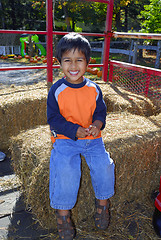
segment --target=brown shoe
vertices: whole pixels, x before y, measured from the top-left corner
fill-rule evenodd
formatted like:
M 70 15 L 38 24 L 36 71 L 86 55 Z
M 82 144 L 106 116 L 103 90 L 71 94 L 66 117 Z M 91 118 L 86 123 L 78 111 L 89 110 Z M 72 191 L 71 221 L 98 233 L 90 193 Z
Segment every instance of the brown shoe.
M 61 216 L 57 210 L 56 209 L 57 224 L 58 232 L 60 239 L 61 240 L 73 240 L 75 236 L 75 231 L 74 224 L 73 224 L 71 219 L 70 212 L 65 216 Z
M 107 202 L 107 205 L 105 206 L 103 206 L 99 204 L 99 200 L 97 199 L 95 199 L 96 213 L 94 218 L 95 222 L 95 226 L 100 229 L 104 230 L 109 226 L 110 218 L 109 208 L 110 202 L 108 198 Z

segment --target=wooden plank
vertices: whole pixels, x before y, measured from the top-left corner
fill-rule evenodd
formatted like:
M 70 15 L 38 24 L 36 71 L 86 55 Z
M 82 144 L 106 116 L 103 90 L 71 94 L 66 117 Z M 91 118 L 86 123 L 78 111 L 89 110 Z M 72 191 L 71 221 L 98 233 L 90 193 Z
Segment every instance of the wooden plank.
M 112 35 L 112 37 L 117 38 L 127 38 L 142 39 L 148 39 L 161 40 L 161 34 L 145 33 L 134 33 L 118 32 L 113 32 Z
M 159 48 L 156 46 L 152 46 L 142 45 L 138 45 L 138 49 L 144 49 L 151 50 L 155 50 L 155 51 Z
M 133 54 L 133 51 L 121 49 L 116 49 L 110 48 L 110 53 L 118 53 L 128 55 L 133 56 L 134 52 Z

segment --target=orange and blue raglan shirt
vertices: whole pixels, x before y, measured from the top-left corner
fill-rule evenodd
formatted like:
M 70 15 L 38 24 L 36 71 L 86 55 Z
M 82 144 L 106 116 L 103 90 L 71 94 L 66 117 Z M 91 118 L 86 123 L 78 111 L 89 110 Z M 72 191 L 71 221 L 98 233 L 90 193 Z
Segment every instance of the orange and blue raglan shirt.
M 65 78 L 62 78 L 52 85 L 49 92 L 47 100 L 47 121 L 54 136 L 58 138 L 64 139 L 69 138 L 77 141 L 76 135 L 77 129 L 81 126 L 87 128 L 96 120 L 100 120 L 103 124 L 101 131 L 105 127 L 106 111 L 106 107 L 105 103 L 103 99 L 101 90 L 97 84 L 86 78 L 85 77 L 83 82 L 79 84 L 74 84 L 67 82 Z M 86 139 L 93 138 L 93 136 L 87 136 Z M 101 137 L 101 134 L 97 137 Z

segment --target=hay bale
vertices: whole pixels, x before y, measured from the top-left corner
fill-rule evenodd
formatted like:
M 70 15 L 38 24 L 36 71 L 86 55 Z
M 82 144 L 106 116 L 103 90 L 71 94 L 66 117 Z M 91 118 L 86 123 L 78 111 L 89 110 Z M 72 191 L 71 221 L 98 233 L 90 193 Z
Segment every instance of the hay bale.
M 56 228 L 56 220 L 55 216 L 54 211 L 50 206 L 49 197 L 49 162 L 50 156 L 46 157 L 48 158 L 43 159 L 43 161 L 33 170 L 32 175 L 30 178 L 30 183 L 24 190 L 26 198 L 26 204 L 32 208 L 32 212 L 36 217 L 41 225 L 42 226 L 49 229 L 53 229 Z M 84 159 L 82 159 L 83 162 L 82 167 L 82 169 L 83 167 L 81 185 L 84 187 L 81 187 L 79 193 L 78 202 L 72 212 L 73 219 L 76 224 L 79 224 L 82 220 L 86 218 L 92 214 L 94 214 L 94 204 L 91 204 L 91 202 L 94 203 L 94 195 L 91 183 L 89 171 Z M 88 188 L 84 186 L 89 186 Z
M 9 141 L 8 141 L 11 136 L 15 136 L 22 130 L 26 130 L 34 127 L 41 124 L 41 125 L 46 124 L 46 106 L 47 90 L 46 86 L 41 84 L 31 86 L 19 87 L 15 89 L 10 87 L 10 88 L 0 90 L 0 143 L 0 147 L 1 151 L 7 151 L 9 147 Z
M 50 207 L 49 194 L 49 167 L 50 151 L 48 154 L 38 166 L 34 168 L 30 177 L 30 182 L 28 186 L 24 187 L 25 198 L 26 200 L 26 205 L 31 207 L 32 208 L 32 212 L 36 217 L 41 225 L 49 229 L 52 229 L 56 227 L 56 219 L 54 214 L 54 210 Z M 31 160 L 31 159 L 32 158 L 28 159 Z
M 139 202 L 137 203 L 142 204 L 142 200 L 148 201 L 153 191 L 159 188 L 159 181 L 161 170 L 161 114 L 156 116 L 152 116 L 147 118 L 139 116 L 132 115 L 128 113 L 123 113 L 121 114 L 109 114 L 107 122 L 108 126 L 103 133 L 103 136 L 106 148 L 111 154 L 111 157 L 114 159 L 116 167 L 116 194 L 112 198 L 113 206 L 118 215 L 122 212 L 122 204 L 127 202 L 134 201 Z
M 126 90 L 127 89 L 122 88 L 110 83 L 98 82 L 97 82 L 99 85 L 103 93 L 104 99 L 107 106 L 107 111 L 110 112 L 122 112 L 127 111 L 133 114 L 135 114 L 143 116 L 150 116 L 155 114 L 157 110 L 155 104 L 149 99 L 142 95 L 139 95 Z
M 41 225 L 50 229 L 56 227 L 55 217 L 53 214 L 53 210 L 50 206 L 49 199 L 49 166 L 50 154 L 52 147 L 50 137 L 50 133 L 49 126 L 40 126 L 40 127 L 26 131 L 21 133 L 17 136 L 11 138 L 11 144 L 12 164 L 14 168 L 16 175 L 19 176 L 20 180 L 22 184 L 22 190 L 24 193 L 27 205 L 31 207 L 33 214 L 35 214 Z M 94 196 L 92 187 L 88 169 L 87 165 L 82 157 L 83 162 L 82 167 L 83 168 L 81 185 L 86 186 L 91 185 L 90 189 L 86 188 L 80 189 L 79 194 L 79 202 L 73 211 L 73 218 L 75 222 L 77 222 L 82 219 L 94 212 L 94 205 L 86 209 L 86 203 L 84 200 L 85 196 L 89 203 L 92 200 L 90 196 L 93 196 L 93 202 L 94 200 Z
M 16 136 L 11 138 L 11 144 L 12 158 L 14 159 L 12 162 L 16 175 L 18 175 L 25 190 L 26 189 L 27 189 L 30 183 L 33 170 L 37 167 L 38 167 L 41 162 L 44 162 L 44 158 L 45 159 L 50 157 L 50 152 L 52 148 L 52 145 L 50 137 L 51 137 L 49 126 L 44 125 L 46 126 L 40 126 L 37 128 L 26 131 L 22 131 L 19 135 Z
M 1 89 L 0 92 L 0 150 L 6 152 L 9 147 L 8 143 L 9 143 L 8 139 L 12 136 L 16 136 L 21 130 L 25 130 L 33 128 L 39 125 L 46 125 L 46 110 L 47 88 L 47 83 L 39 83 L 34 85 L 16 87 L 12 86 L 9 88 Z M 120 112 L 127 111 L 136 114 L 144 116 L 150 116 L 156 113 L 159 113 L 159 109 L 156 110 L 155 104 L 151 102 L 151 100 L 146 98 L 143 96 L 135 94 L 116 86 L 100 81 L 96 81 L 100 86 L 102 90 L 105 102 L 107 105 L 107 112 Z
M 158 188 L 161 169 L 160 161 L 161 151 L 161 133 L 160 129 L 161 123 L 161 114 L 156 117 L 148 118 L 137 116 L 127 113 L 108 114 L 107 118 L 107 124 L 105 129 L 103 132 L 103 137 L 106 148 L 111 154 L 116 166 L 116 193 L 112 200 L 112 210 L 120 213 L 124 202 L 129 201 L 148 199 L 152 191 Z M 49 194 L 48 190 L 49 178 L 49 162 L 51 146 L 49 126 L 40 126 L 40 127 L 20 133 L 18 136 L 11 139 L 11 148 L 13 164 L 17 175 L 19 175 L 22 182 L 27 204 L 32 208 L 32 211 L 36 216 L 41 225 L 49 229 L 51 228 L 55 228 L 55 217 L 53 217 L 53 211 L 49 205 Z M 78 198 L 78 202 L 73 210 L 73 217 L 75 222 L 78 223 L 94 214 L 94 196 L 88 167 L 83 158 L 82 160 L 82 174 L 81 185 Z M 19 158 L 16 153 L 17 147 L 19 150 Z

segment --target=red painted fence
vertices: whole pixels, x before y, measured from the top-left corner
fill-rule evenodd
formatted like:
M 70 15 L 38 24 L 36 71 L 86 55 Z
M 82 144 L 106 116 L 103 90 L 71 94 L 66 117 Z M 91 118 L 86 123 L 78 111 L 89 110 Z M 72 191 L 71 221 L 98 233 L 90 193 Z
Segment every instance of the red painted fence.
M 113 0 L 85 0 L 96 2 L 107 3 L 107 8 L 106 21 L 105 32 L 101 34 L 102 33 L 81 33 L 82 35 L 87 36 L 93 36 L 104 37 L 104 45 L 103 64 L 90 64 L 91 67 L 103 67 L 103 74 L 102 79 L 107 82 L 108 74 L 108 68 L 109 70 L 109 81 L 117 84 L 121 86 L 126 86 L 129 90 L 133 89 L 138 93 L 143 93 L 147 96 L 149 96 L 149 92 L 153 92 L 152 97 L 156 98 L 161 100 L 161 71 L 156 69 L 148 68 L 126 63 L 114 61 L 109 61 L 109 56 L 110 42 L 111 38 L 122 38 L 145 39 L 152 39 L 161 40 L 161 34 L 132 33 L 128 33 L 112 32 L 112 25 L 113 7 L 114 3 Z M 64 35 L 68 33 L 66 32 L 53 31 L 53 15 L 52 0 L 46 0 L 47 7 L 46 31 L 19 30 L 15 31 L 11 30 L 0 30 L 0 33 L 17 33 L 21 34 L 25 33 L 32 34 L 43 34 L 47 35 L 47 65 L 38 66 L 14 67 L 4 68 L 0 68 L 0 71 L 11 70 L 41 69 L 47 69 L 47 81 L 52 83 L 53 79 L 53 68 L 59 68 L 59 65 L 52 65 L 53 49 L 53 35 Z
M 147 67 L 137 66 L 139 65 L 130 64 L 123 62 L 114 61 L 110 61 L 109 64 L 110 68 L 109 75 L 109 82 L 113 82 L 114 83 L 118 86 L 125 88 L 130 91 L 138 94 L 138 93 L 150 98 L 156 99 L 160 101 L 161 101 L 161 70 L 151 68 Z
M 47 6 L 46 13 L 47 11 L 46 27 L 46 31 L 38 31 L 26 30 L 28 31 L 22 30 L 0 30 L 0 33 L 17 33 L 21 34 L 25 33 L 30 34 L 43 34 L 47 35 L 47 66 L 45 65 L 40 66 L 20 67 L 0 68 L 0 71 L 11 70 L 16 70 L 37 69 L 47 69 L 47 81 L 52 83 L 53 79 L 53 68 L 59 68 L 59 65 L 52 65 L 53 49 L 53 35 L 64 35 L 68 33 L 69 32 L 65 32 L 53 31 L 53 12 L 52 0 L 47 0 L 46 2 Z M 101 33 L 81 33 L 82 35 L 87 36 L 93 36 L 104 37 L 106 46 L 105 45 L 104 53 L 103 64 L 90 64 L 91 67 L 103 67 L 103 81 L 107 81 L 108 68 L 109 52 L 110 39 L 108 35 L 109 32 L 111 32 L 112 21 L 113 9 L 113 0 L 85 0 L 88 1 L 99 2 L 103 3 L 107 3 L 107 9 L 106 24 L 105 33 L 99 34 Z
M 150 98 L 155 99 L 160 102 L 161 100 L 161 70 L 147 67 L 140 66 L 123 62 L 113 61 L 109 61 L 109 82 L 112 82 L 119 86 L 123 87 L 130 91 L 144 95 Z M 116 38 L 123 38 L 144 39 L 148 39 L 161 40 L 161 34 L 145 33 L 124 33 L 114 32 L 111 37 Z

